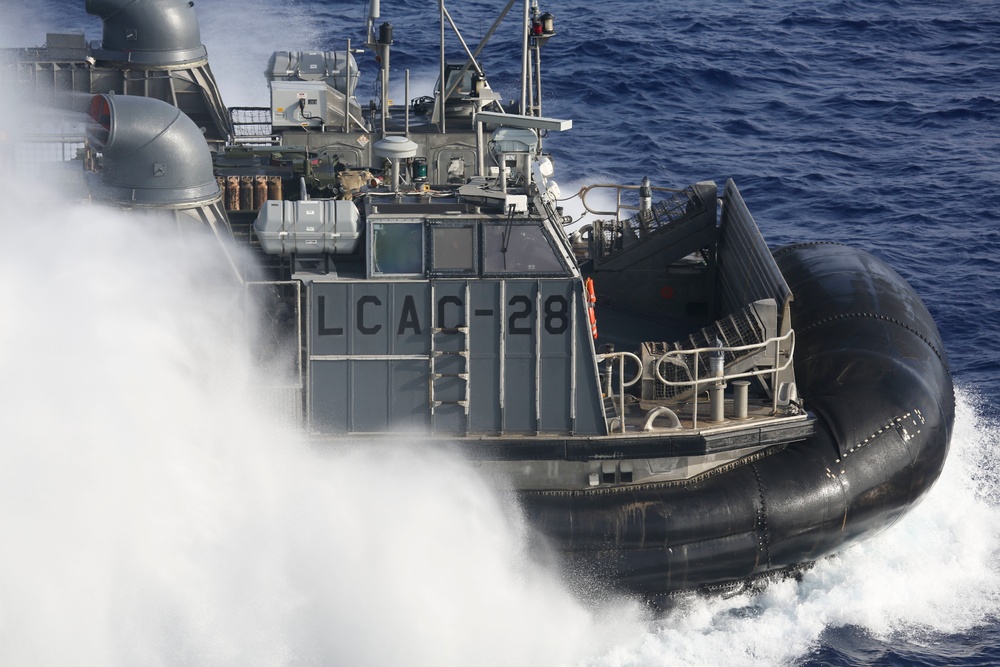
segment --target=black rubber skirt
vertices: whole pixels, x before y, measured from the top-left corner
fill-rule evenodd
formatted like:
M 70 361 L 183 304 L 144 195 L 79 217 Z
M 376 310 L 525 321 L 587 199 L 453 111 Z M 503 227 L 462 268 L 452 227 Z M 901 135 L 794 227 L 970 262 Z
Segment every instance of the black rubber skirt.
M 612 587 L 654 597 L 682 590 L 724 586 L 807 564 L 887 529 L 923 496 L 941 473 L 955 420 L 953 387 L 939 332 L 922 301 L 902 277 L 870 253 L 835 244 L 801 244 L 773 253 L 794 295 L 791 320 L 796 333 L 795 369 L 799 398 L 818 418 L 816 435 L 722 473 L 683 483 L 653 484 L 578 491 L 535 491 L 520 495 L 528 518 L 564 559 L 569 572 L 609 583 Z

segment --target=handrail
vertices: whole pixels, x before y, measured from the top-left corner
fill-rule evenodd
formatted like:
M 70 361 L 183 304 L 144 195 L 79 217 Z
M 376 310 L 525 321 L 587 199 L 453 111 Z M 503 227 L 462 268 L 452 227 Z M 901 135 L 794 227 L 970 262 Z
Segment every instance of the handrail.
M 686 350 L 671 350 L 660 356 L 653 365 L 654 375 L 658 381 L 668 386 L 692 387 L 711 382 L 723 383 L 734 379 L 771 375 L 772 395 L 772 410 L 777 411 L 777 389 L 775 385 L 778 373 L 785 370 L 793 363 L 795 343 L 794 329 L 790 329 L 785 335 L 769 338 L 760 343 L 739 346 L 705 347 Z M 722 376 L 710 376 L 699 380 L 699 355 L 704 353 L 713 354 L 729 352 L 745 352 L 758 349 L 763 350 L 771 343 L 775 343 L 774 367 L 728 374 L 724 371 Z M 660 374 L 660 365 L 665 362 L 670 362 L 687 368 L 687 364 L 678 358 L 685 356 L 694 356 L 693 371 L 693 379 L 684 381 L 669 381 Z M 783 364 L 779 364 L 779 357 L 782 352 L 780 342 L 788 342 L 790 346 L 787 353 L 787 359 Z M 693 412 L 693 428 L 697 428 L 698 406 L 698 394 L 696 389 Z
M 642 373 L 642 360 L 636 355 L 628 351 L 601 353 L 595 356 L 598 362 L 609 360 L 612 361 L 617 360 L 619 364 L 618 403 L 615 402 L 615 396 L 611 389 L 612 380 L 609 374 L 608 380 L 607 393 L 611 399 L 616 411 L 621 433 L 625 433 L 624 400 L 624 389 L 633 385 L 641 379 Z M 638 370 L 635 376 L 627 382 L 624 381 L 624 366 L 626 357 L 632 358 L 638 366 Z
M 579 192 L 580 200 L 584 207 L 589 213 L 597 215 L 614 215 L 618 221 L 621 209 L 639 211 L 641 207 L 634 205 L 623 205 L 621 202 L 622 190 L 639 190 L 643 185 L 597 184 L 593 184 L 583 187 Z M 603 211 L 590 208 L 587 204 L 585 199 L 590 190 L 596 188 L 606 188 L 616 190 L 616 210 L 612 211 Z M 671 193 L 674 194 L 683 192 L 683 189 L 658 186 L 648 186 L 651 191 Z

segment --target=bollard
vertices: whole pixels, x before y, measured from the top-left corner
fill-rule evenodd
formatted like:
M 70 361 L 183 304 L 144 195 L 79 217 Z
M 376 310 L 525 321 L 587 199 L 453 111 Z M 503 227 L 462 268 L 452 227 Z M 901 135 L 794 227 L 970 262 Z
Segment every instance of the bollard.
M 746 419 L 748 415 L 748 389 L 750 382 L 746 380 L 737 380 L 732 382 L 734 390 L 733 419 Z

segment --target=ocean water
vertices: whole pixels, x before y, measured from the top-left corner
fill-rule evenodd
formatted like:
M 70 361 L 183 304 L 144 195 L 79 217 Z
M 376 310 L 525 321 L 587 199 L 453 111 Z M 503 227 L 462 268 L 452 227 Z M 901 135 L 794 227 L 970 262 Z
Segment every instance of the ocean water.
M 150 234 L 118 216 L 65 202 L 44 183 L 0 182 L 0 278 L 7 286 L 0 329 L 0 664 L 635 665 L 991 665 L 1000 662 L 1000 352 L 995 342 L 1000 322 L 1000 9 L 988 1 L 926 2 L 620 2 L 575 0 L 541 7 L 555 15 L 558 34 L 544 48 L 544 115 L 574 119 L 573 130 L 547 139 L 564 196 L 591 182 L 681 184 L 734 177 L 767 240 L 775 246 L 802 240 L 833 240 L 860 246 L 888 260 L 920 292 L 942 331 L 957 387 L 958 412 L 950 459 L 938 484 L 909 516 L 886 533 L 755 595 L 683 599 L 669 612 L 654 613 L 633 599 L 590 599 L 526 552 L 532 538 L 514 507 L 458 462 L 412 451 L 403 442 L 380 451 L 313 452 L 248 389 L 260 369 L 239 350 L 247 329 L 234 325 L 232 296 L 211 288 L 204 250 Z M 365 2 L 198 0 L 202 33 L 225 100 L 230 105 L 266 104 L 262 68 L 273 50 L 341 48 L 346 38 L 359 42 Z M 437 71 L 436 2 L 383 2 L 383 19 L 395 24 L 394 68 L 410 68 L 414 94 L 428 94 Z M 42 0 L 29 7 L 1 0 L 0 46 L 41 44 L 45 32 L 83 27 L 96 40 L 101 26 L 83 13 L 83 0 Z M 492 86 L 516 98 L 519 46 L 513 24 L 500 30 L 484 58 Z M 502 2 L 450 2 L 449 9 L 471 45 L 488 29 Z M 30 109 L 4 118 L 30 123 Z M 392 96 L 402 99 L 400 75 Z

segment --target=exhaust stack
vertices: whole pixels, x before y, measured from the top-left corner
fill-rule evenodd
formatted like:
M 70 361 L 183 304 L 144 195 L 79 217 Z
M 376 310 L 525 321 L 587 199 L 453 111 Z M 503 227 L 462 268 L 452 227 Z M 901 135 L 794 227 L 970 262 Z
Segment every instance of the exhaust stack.
M 125 209 L 141 212 L 158 221 L 176 225 L 180 233 L 212 231 L 233 271 L 242 279 L 242 273 L 232 255 L 232 229 L 222 204 L 222 191 L 214 175 L 211 153 L 198 126 L 177 108 L 159 100 L 149 98 L 101 94 L 92 98 L 88 114 L 94 123 L 88 131 L 88 137 L 94 149 L 102 154 L 101 167 L 91 191 L 96 200 Z
M 200 29 L 193 7 L 194 3 L 187 0 L 86 0 L 86 12 L 103 20 L 103 36 L 101 49 L 94 51 L 93 56 L 100 61 L 158 66 L 187 64 L 207 60 L 207 50 L 201 42 Z
M 233 135 L 233 124 L 209 65 L 192 2 L 188 0 L 86 0 L 85 11 L 103 20 L 103 38 L 99 44 L 89 48 L 82 35 L 49 34 L 46 47 L 17 50 L 15 67 L 8 68 L 17 75 L 10 83 L 24 91 L 26 97 L 35 103 L 85 113 L 89 95 L 107 93 L 154 98 L 177 106 L 201 128 L 205 140 L 214 144 L 226 143 Z

